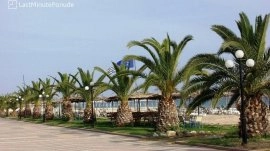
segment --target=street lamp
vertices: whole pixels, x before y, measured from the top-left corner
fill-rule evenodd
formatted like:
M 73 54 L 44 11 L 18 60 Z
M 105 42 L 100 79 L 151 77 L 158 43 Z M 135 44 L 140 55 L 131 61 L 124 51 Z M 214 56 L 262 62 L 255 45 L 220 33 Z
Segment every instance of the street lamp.
M 19 109 L 20 107 L 19 116 L 20 121 L 21 119 L 21 111 L 22 101 L 25 99 L 20 96 L 19 95 L 16 99 L 16 101 L 19 101 Z
M 238 50 L 235 52 L 235 56 L 237 61 L 239 65 L 240 81 L 239 80 L 240 85 L 240 89 L 241 105 L 241 111 L 240 115 L 241 125 L 242 143 L 242 145 L 248 144 L 247 143 L 247 134 L 246 125 L 245 108 L 245 103 L 243 91 L 243 72 L 242 70 L 243 66 L 241 61 L 244 56 L 244 52 L 242 50 Z M 252 59 L 247 59 L 246 62 L 246 66 L 249 67 L 253 67 L 255 65 L 255 61 Z M 228 60 L 225 62 L 225 66 L 228 68 L 230 68 L 234 67 L 234 62 L 232 60 Z
M 90 87 L 89 86 L 85 86 L 85 89 L 87 92 L 90 88 L 91 101 L 92 101 L 91 108 L 91 113 L 92 111 L 91 116 L 91 121 L 92 127 L 94 127 L 96 119 L 94 109 L 93 93 L 94 82 L 90 82 Z
M 49 96 L 47 93 L 46 95 L 44 91 L 41 92 L 43 93 L 39 95 L 39 98 L 42 98 L 43 110 L 43 121 L 44 123 L 46 119 L 45 116 L 45 108 L 46 110 L 45 103 L 45 98 L 48 98 Z

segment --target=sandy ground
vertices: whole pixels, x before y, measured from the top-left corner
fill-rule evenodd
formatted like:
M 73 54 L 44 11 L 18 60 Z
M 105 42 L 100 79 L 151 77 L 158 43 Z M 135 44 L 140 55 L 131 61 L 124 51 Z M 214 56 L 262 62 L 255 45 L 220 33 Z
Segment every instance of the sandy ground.
M 206 116 L 203 116 L 202 123 L 207 124 L 213 124 L 228 125 L 236 125 L 238 124 L 240 115 L 211 115 L 207 114 Z

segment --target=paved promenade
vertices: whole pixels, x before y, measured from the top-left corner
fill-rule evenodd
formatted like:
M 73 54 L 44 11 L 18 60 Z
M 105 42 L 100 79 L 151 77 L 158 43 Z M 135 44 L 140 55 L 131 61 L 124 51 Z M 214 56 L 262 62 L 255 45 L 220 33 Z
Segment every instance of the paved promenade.
M 56 127 L 39 124 L 34 124 L 26 122 L 14 120 L 0 118 L 0 151 L 164 151 L 213 151 L 213 149 L 204 148 L 200 147 L 194 147 L 176 144 L 172 144 L 156 141 L 148 141 L 137 138 L 106 134 L 82 130 L 77 130 L 60 127 Z

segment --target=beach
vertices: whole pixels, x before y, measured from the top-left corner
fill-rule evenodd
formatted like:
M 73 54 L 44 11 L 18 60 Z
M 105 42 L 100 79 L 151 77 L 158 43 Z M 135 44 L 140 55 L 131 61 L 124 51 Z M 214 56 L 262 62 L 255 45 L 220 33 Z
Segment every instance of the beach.
M 203 115 L 202 123 L 205 124 L 213 124 L 228 125 L 237 125 L 239 121 L 240 115 L 218 115 L 208 114 L 204 116 Z

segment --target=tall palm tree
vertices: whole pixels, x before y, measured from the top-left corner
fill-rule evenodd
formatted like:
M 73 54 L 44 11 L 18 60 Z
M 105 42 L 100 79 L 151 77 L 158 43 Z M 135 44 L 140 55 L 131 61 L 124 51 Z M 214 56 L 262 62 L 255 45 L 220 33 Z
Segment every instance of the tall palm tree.
M 95 69 L 99 71 L 108 78 L 109 81 L 100 83 L 106 90 L 110 90 L 114 92 L 117 96 L 120 102 L 121 102 L 120 105 L 117 110 L 116 122 L 116 126 L 123 126 L 127 124 L 133 123 L 133 117 L 132 112 L 128 104 L 128 101 L 129 97 L 137 91 L 137 89 L 134 85 L 137 79 L 143 76 L 142 71 L 146 68 L 142 67 L 138 71 L 130 70 L 124 65 L 122 65 L 118 66 L 117 64 L 113 62 L 113 67 L 115 72 L 116 73 L 112 75 L 108 73 L 99 67 L 95 67 Z
M 75 90 L 71 87 L 74 87 L 76 81 L 69 75 L 66 73 L 62 73 L 58 72 L 59 78 L 61 79 L 58 79 L 54 77 L 52 77 L 56 82 L 55 88 L 57 92 L 61 93 L 63 98 L 63 101 L 62 106 L 63 104 L 62 113 L 62 119 L 66 121 L 72 121 L 74 119 L 73 110 L 72 112 L 72 107 L 70 99 L 70 97 L 74 91 Z
M 161 92 L 162 97 L 159 103 L 158 108 L 158 120 L 156 125 L 157 131 L 163 132 L 173 127 L 178 127 L 179 123 L 179 120 L 175 102 L 172 97 L 172 94 L 176 91 L 176 87 L 181 81 L 181 70 L 178 70 L 179 57 L 182 51 L 188 42 L 193 39 L 191 35 L 184 37 L 178 44 L 170 39 L 168 34 L 161 44 L 154 38 L 149 39 L 145 39 L 141 42 L 137 41 L 133 41 L 129 42 L 128 47 L 138 46 L 143 48 L 150 54 L 150 58 L 143 56 L 129 55 L 124 58 L 127 59 L 134 59 L 139 61 L 143 63 L 150 71 L 149 75 L 146 79 L 144 86 L 146 90 L 151 86 L 157 87 Z
M 263 94 L 264 95 L 270 94 L 270 49 L 266 50 L 265 45 L 267 28 L 269 23 L 269 13 L 264 17 L 260 16 L 256 16 L 255 29 L 250 23 L 248 18 L 245 13 L 240 13 L 240 20 L 236 22 L 240 33 L 240 37 L 225 26 L 219 25 L 213 25 L 212 30 L 214 31 L 224 40 L 218 53 L 218 55 L 208 54 L 200 54 L 192 58 L 186 65 L 184 73 L 186 79 L 190 78 L 184 87 L 185 95 L 195 92 L 199 92 L 199 95 L 197 95 L 189 106 L 190 110 L 195 108 L 202 103 L 208 100 L 212 100 L 213 104 L 215 105 L 225 93 L 231 93 L 232 95 L 227 107 L 228 109 L 234 104 L 239 104 L 240 96 L 239 76 L 240 72 L 238 63 L 236 63 L 236 67 L 232 69 L 227 69 L 225 66 L 225 60 L 219 55 L 227 53 L 233 56 L 237 49 L 241 49 L 245 54 L 243 62 L 244 61 L 249 58 L 254 59 L 256 63 L 253 68 L 243 67 L 243 83 L 244 93 L 243 91 L 244 99 L 244 112 L 240 113 L 245 115 L 248 124 L 246 125 L 248 136 L 262 135 L 269 131 L 268 126 L 268 121 L 266 115 L 267 108 L 262 99 Z M 240 109 L 239 105 L 237 109 Z
M 54 117 L 53 107 L 52 102 L 52 98 L 56 95 L 56 91 L 54 89 L 53 84 L 52 84 L 50 79 L 48 78 L 44 79 L 46 80 L 39 79 L 40 83 L 42 86 L 42 91 L 41 90 L 39 94 L 41 94 L 43 90 L 43 92 L 46 92 L 44 93 L 50 97 L 46 98 L 45 117 L 46 120 L 52 120 Z
M 87 87 L 93 87 L 89 85 L 91 84 L 89 83 L 94 82 L 94 76 L 95 70 L 90 74 L 89 70 L 85 71 L 84 72 L 82 68 L 78 68 L 78 73 L 75 75 L 71 75 L 78 85 L 78 87 L 73 88 L 76 89 L 75 93 L 78 93 L 86 102 L 86 106 L 84 110 L 84 114 L 83 121 L 85 123 L 90 123 L 94 121 L 92 120 L 96 120 L 91 118 L 95 116 L 92 115 L 93 112 L 92 111 L 93 100 L 104 91 L 106 90 L 104 89 L 102 89 L 101 85 L 97 84 L 99 83 L 103 80 L 104 76 L 102 76 L 94 83 L 97 85 L 93 91 L 89 93 L 89 91 L 84 89 Z M 79 73 L 79 79 L 77 76 Z M 93 97 L 94 98 L 89 97 L 92 95 Z M 90 94 L 91 93 L 92 93 L 94 94 Z

